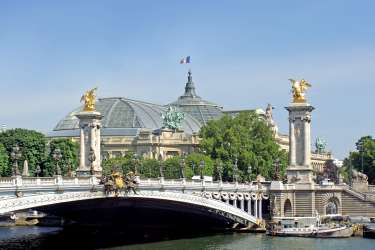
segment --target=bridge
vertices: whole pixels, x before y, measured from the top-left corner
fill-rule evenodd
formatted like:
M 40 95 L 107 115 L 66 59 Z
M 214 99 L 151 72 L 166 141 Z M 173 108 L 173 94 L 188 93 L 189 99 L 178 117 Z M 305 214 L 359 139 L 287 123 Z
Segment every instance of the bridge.
M 262 221 L 265 207 L 268 207 L 269 197 L 267 187 L 260 184 L 255 185 L 251 184 L 229 183 L 201 181 L 188 181 L 184 179 L 171 180 L 157 179 L 140 179 L 136 193 L 121 191 L 117 194 L 104 192 L 104 187 L 95 176 L 70 178 L 61 176 L 49 177 L 26 177 L 16 176 L 0 178 L 0 214 L 29 209 L 34 209 L 64 215 L 68 209 L 71 213 L 72 207 L 67 208 L 67 205 L 76 203 L 81 205 L 73 207 L 79 207 L 94 199 L 97 205 L 104 204 L 107 200 L 118 201 L 122 200 L 135 202 L 142 201 L 150 201 L 157 205 L 174 204 L 187 206 L 189 212 L 199 211 L 203 214 L 216 217 L 231 223 L 246 226 L 257 225 Z

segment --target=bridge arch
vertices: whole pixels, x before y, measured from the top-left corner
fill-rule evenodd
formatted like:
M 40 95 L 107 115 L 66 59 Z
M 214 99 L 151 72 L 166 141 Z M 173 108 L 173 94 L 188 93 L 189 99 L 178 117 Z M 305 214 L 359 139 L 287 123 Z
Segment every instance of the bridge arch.
M 55 193 L 43 193 L 39 195 L 33 195 L 9 199 L 0 201 L 0 213 L 4 213 L 33 208 L 44 210 L 49 210 L 48 207 L 60 207 L 63 203 L 67 204 L 73 202 L 82 201 L 106 199 L 106 198 L 139 199 L 145 199 L 157 201 L 160 203 L 167 203 L 176 202 L 190 206 L 197 209 L 203 209 L 211 215 L 220 218 L 225 218 L 225 220 L 240 224 L 246 226 L 250 224 L 255 224 L 258 222 L 256 218 L 241 210 L 220 201 L 186 193 L 166 192 L 162 192 L 158 189 L 153 191 L 142 191 L 135 194 L 126 194 L 122 191 L 118 197 L 105 195 L 103 191 L 87 191 L 77 192 Z
M 287 217 L 292 217 L 293 215 L 293 211 L 291 202 L 289 198 L 285 200 L 284 205 L 284 216 Z

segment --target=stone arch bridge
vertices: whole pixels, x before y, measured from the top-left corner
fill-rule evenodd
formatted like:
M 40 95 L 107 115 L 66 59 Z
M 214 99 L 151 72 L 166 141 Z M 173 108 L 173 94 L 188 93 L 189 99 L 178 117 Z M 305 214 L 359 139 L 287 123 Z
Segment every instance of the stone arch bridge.
M 237 224 L 244 226 L 258 225 L 262 222 L 264 214 L 268 214 L 267 210 L 269 206 L 269 198 L 267 187 L 262 185 L 197 181 L 153 179 L 141 179 L 137 188 L 137 193 L 129 192 L 130 193 L 121 192 L 117 195 L 113 194 L 105 194 L 103 185 L 99 183 L 98 179 L 94 177 L 64 178 L 60 176 L 52 177 L 18 177 L 0 178 L 0 213 L 3 214 L 28 209 L 45 210 L 52 213 L 63 210 L 65 211 L 73 209 L 60 209 L 68 204 L 79 203 L 79 206 L 94 200 L 99 204 L 112 199 L 133 200 L 143 201 L 147 200 L 159 205 L 169 203 L 186 205 L 190 211 L 203 211 L 203 214 L 223 220 L 232 225 Z M 60 213 L 60 215 L 64 215 L 64 212 Z

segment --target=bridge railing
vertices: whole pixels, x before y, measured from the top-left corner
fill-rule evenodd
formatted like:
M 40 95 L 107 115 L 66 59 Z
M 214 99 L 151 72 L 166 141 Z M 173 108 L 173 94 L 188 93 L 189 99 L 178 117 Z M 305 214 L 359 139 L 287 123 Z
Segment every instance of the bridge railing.
M 14 182 L 14 179 L 11 177 L 1 177 L 0 180 L 0 187 L 6 186 L 5 187 L 9 186 L 13 186 Z
M 24 187 L 45 186 L 60 186 L 67 185 L 65 186 L 84 185 L 89 185 L 98 184 L 99 180 L 95 177 L 64 177 L 60 176 L 48 177 L 26 177 L 17 176 L 13 177 L 0 177 L 0 188 Z
M 216 181 L 195 180 L 177 179 L 166 179 L 162 178 L 154 179 L 148 178 L 150 179 L 139 179 L 139 187 L 143 187 L 172 189 L 176 188 L 181 189 L 187 188 L 188 189 L 199 189 L 204 190 L 204 189 L 221 191 L 251 191 L 260 190 L 259 186 L 252 183 L 232 183 Z M 5 188 L 38 187 L 43 187 L 52 186 L 56 187 L 63 186 L 82 186 L 95 185 L 99 184 L 99 179 L 93 176 L 85 177 L 64 177 L 60 176 L 48 177 L 28 177 L 16 176 L 14 177 L 4 177 L 0 178 L 0 188 L 4 189 Z M 262 189 L 267 189 L 263 185 Z
M 368 185 L 368 192 L 375 193 L 375 185 Z
M 225 191 L 234 190 L 232 191 L 239 190 L 247 191 L 264 190 L 268 188 L 265 186 L 260 187 L 251 183 L 234 183 L 215 181 L 194 180 L 178 179 L 168 179 L 166 180 L 162 178 L 157 179 L 153 179 L 147 178 L 149 179 L 139 179 L 139 187 L 163 188 L 177 188 L 200 189 L 213 189 L 218 191 L 222 190 Z

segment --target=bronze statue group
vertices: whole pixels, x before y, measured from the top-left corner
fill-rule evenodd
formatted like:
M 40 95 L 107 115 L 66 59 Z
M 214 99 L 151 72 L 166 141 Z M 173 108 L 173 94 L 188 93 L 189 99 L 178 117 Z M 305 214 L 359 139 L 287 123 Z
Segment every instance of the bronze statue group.
M 104 191 L 106 195 L 110 195 L 110 194 L 114 193 L 116 197 L 120 195 L 120 191 L 124 190 L 126 194 L 130 192 L 131 191 L 135 194 L 137 194 L 136 189 L 138 182 L 137 177 L 134 172 L 130 171 L 124 177 L 121 172 L 113 169 L 111 175 L 107 176 L 103 176 L 101 180 L 101 184 L 104 184 Z

